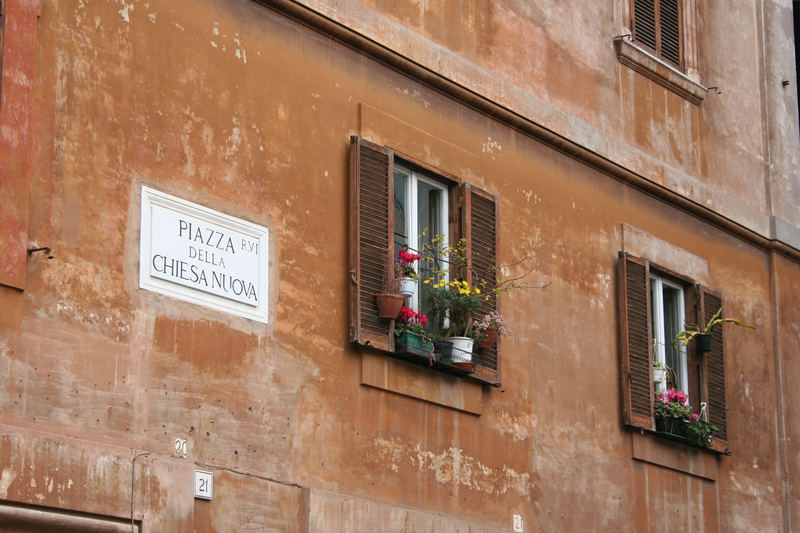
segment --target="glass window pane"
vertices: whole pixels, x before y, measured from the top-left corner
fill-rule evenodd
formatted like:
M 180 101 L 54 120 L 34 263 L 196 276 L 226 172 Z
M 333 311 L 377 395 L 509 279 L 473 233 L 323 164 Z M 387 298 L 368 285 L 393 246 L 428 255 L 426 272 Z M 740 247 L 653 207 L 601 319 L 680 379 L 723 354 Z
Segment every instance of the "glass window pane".
M 683 313 L 681 306 L 680 290 L 675 288 L 665 286 L 663 293 L 666 364 L 675 372 L 676 378 L 675 386 L 678 388 L 683 388 L 685 383 L 683 373 L 682 353 L 680 349 L 673 345 L 672 341 L 675 337 L 683 328 Z
M 442 233 L 442 214 L 444 195 L 444 191 L 420 180 L 417 186 L 417 208 L 418 216 L 417 235 L 420 249 L 430 249 L 437 234 Z M 432 279 L 436 280 L 435 272 L 436 266 L 433 261 L 421 261 L 419 265 L 420 280 Z M 421 290 L 420 302 L 430 286 L 423 283 L 419 286 Z
M 408 216 L 407 201 L 409 182 L 409 178 L 403 173 L 395 171 L 394 176 L 394 237 L 395 255 L 400 248 L 408 243 Z

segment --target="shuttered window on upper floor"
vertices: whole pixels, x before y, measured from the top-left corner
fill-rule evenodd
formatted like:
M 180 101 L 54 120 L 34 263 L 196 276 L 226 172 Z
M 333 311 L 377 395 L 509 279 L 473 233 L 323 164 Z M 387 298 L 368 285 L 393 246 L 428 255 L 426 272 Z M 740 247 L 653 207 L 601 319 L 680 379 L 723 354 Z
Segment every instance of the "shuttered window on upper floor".
M 648 49 L 661 59 L 680 69 L 683 69 L 682 46 L 681 0 L 632 0 L 632 18 L 633 40 Z

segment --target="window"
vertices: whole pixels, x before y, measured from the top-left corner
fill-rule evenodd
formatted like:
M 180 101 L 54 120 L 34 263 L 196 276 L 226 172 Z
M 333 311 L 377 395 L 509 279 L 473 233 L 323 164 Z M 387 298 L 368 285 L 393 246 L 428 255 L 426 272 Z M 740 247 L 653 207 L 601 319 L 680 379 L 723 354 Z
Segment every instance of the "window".
M 431 239 L 436 235 L 443 235 L 445 243 L 449 240 L 448 217 L 448 191 L 446 185 L 431 178 L 418 171 L 413 171 L 399 165 L 394 168 L 394 241 L 395 257 L 397 251 L 405 246 L 415 251 L 421 250 L 423 246 L 431 244 Z M 422 300 L 423 294 L 428 285 L 418 284 L 417 291 L 411 298 L 411 307 L 418 309 Z M 417 269 L 421 279 L 426 279 L 432 276 L 432 266 L 422 262 Z
M 677 350 L 671 347 L 671 340 L 678 331 L 682 330 L 685 320 L 702 325 L 722 306 L 721 294 L 678 274 L 660 268 L 646 260 L 621 252 L 619 260 L 620 342 L 621 347 L 624 418 L 626 425 L 651 431 L 655 429 L 653 410 L 654 394 L 653 363 L 659 361 L 666 362 L 676 373 L 674 386 L 687 392 L 694 407 L 705 401 L 710 422 L 719 428 L 710 448 L 720 452 L 728 451 L 722 328 L 715 328 L 712 335 L 712 350 L 704 355 L 696 355 L 693 344 L 689 345 L 688 350 Z
M 666 387 L 677 388 L 689 394 L 687 359 L 685 347 L 681 345 L 675 346 L 672 341 L 678 333 L 684 329 L 685 319 L 684 287 L 663 276 L 651 272 L 650 277 L 653 356 L 654 362 L 664 365 L 671 371 L 667 374 Z M 664 392 L 656 385 L 656 393 Z
M 439 233 L 447 235 L 451 244 L 463 238 L 466 242 L 466 254 L 473 271 L 482 278 L 495 279 L 497 201 L 495 197 L 455 177 L 429 168 L 423 163 L 395 153 L 391 148 L 375 144 L 358 137 L 351 137 L 350 235 L 352 244 L 350 262 L 350 341 L 390 353 L 394 352 L 394 321 L 378 317 L 375 295 L 392 287 L 394 282 L 394 259 L 397 247 L 407 243 L 414 248 L 420 245 L 417 237 L 427 228 L 427 237 Z M 487 383 L 499 385 L 499 353 L 495 348 L 474 354 L 476 369 L 469 377 Z M 496 300 L 492 295 L 477 313 L 481 315 L 496 309 Z M 470 271 L 463 274 L 470 281 Z M 414 302 L 420 301 L 417 293 Z
M 632 11 L 632 24 L 634 41 L 654 52 L 656 56 L 680 69 L 683 67 L 682 58 L 681 0 L 633 0 Z
M 697 26 L 699 18 L 697 4 L 699 0 L 620 0 L 622 16 L 620 34 L 613 40 L 619 62 L 671 91 L 695 105 L 701 104 L 709 90 L 701 84 L 699 69 Z

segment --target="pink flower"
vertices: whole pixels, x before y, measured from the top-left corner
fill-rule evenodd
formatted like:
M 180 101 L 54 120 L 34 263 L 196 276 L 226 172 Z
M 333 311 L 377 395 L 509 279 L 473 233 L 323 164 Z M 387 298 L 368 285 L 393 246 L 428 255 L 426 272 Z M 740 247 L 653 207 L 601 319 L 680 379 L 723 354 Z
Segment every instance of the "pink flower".
M 420 259 L 419 255 L 405 250 L 401 248 L 398 252 L 399 259 L 396 260 L 397 263 L 404 266 L 409 265 L 414 262 Z

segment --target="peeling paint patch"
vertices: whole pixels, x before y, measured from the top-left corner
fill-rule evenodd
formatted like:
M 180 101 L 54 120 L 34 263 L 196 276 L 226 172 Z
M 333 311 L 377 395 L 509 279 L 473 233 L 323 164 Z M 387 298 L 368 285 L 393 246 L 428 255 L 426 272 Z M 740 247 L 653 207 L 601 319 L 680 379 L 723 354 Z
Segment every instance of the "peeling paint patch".
M 10 485 L 17 477 L 17 473 L 12 471 L 10 468 L 4 468 L 0 477 L 0 498 L 6 499 L 8 495 L 8 489 Z
M 130 14 L 134 7 L 134 3 L 128 4 L 122 1 L 122 8 L 118 12 L 122 18 L 126 23 L 130 23 Z
M 509 413 L 505 411 L 500 411 L 497 415 L 498 427 L 503 433 L 512 435 L 515 441 L 520 441 L 525 440 L 531 437 L 537 425 L 537 419 L 533 415 L 513 416 Z
M 502 147 L 497 141 L 493 141 L 491 137 L 488 137 L 486 142 L 482 146 L 482 152 L 490 155 L 493 160 L 495 159 L 495 153 L 498 153 L 502 151 Z
M 403 466 L 407 464 L 421 472 L 432 473 L 437 483 L 445 485 L 458 485 L 492 495 L 512 492 L 531 500 L 534 484 L 531 479 L 531 474 L 518 472 L 513 468 L 506 465 L 494 468 L 483 464 L 477 459 L 465 453 L 463 449 L 451 447 L 439 453 L 423 449 L 419 443 L 405 443 L 398 439 L 389 440 L 378 438 L 373 441 L 374 452 L 368 455 L 368 460 L 374 464 L 386 467 L 395 472 L 400 472 Z

